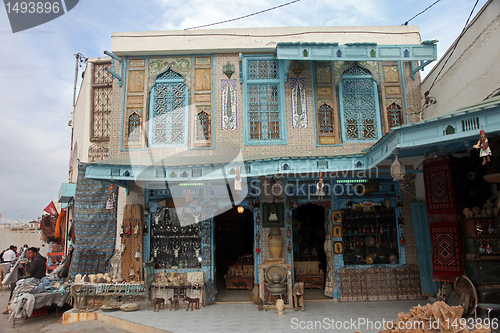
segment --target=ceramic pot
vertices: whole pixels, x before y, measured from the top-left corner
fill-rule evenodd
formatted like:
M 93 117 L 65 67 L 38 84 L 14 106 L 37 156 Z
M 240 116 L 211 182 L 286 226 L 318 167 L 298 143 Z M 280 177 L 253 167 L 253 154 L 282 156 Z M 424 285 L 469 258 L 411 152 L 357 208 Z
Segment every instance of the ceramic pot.
M 268 241 L 271 258 L 275 259 L 281 257 L 282 247 L 283 245 L 281 232 L 279 228 L 280 227 L 272 227 L 270 231 L 269 238 L 269 243 Z
M 259 285 L 257 284 L 255 284 L 252 291 L 252 299 L 254 303 L 254 304 L 258 304 L 259 298 Z

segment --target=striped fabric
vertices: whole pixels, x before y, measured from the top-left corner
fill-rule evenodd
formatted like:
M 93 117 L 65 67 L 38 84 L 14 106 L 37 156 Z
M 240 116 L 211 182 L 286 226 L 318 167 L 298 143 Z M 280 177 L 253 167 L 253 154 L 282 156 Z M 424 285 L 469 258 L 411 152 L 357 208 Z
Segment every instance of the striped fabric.
M 97 181 L 85 178 L 86 164 L 79 164 L 78 177 L 75 196 L 75 208 L 74 221 L 76 241 L 76 246 L 70 274 L 73 278 L 76 274 L 91 274 L 104 273 L 108 268 L 108 261 L 114 253 L 116 237 L 116 209 L 106 210 L 106 203 L 110 194 L 110 185 Z M 116 187 L 114 193 L 116 198 Z

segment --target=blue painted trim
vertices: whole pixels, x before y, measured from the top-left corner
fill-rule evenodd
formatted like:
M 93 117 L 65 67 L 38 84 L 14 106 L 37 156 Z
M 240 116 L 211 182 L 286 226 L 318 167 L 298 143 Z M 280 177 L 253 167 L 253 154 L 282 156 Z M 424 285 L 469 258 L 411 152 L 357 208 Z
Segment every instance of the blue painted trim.
M 410 61 L 410 66 L 411 70 L 412 78 L 414 81 L 416 78 L 416 74 L 419 70 L 423 70 L 426 66 L 434 61 L 435 60 L 423 61 L 423 59 L 420 63 L 420 65 L 416 67 L 415 66 L 413 61 Z
M 241 52 L 239 54 L 239 74 L 240 84 L 243 84 L 244 80 L 243 79 L 243 56 Z
M 347 43 L 344 45 L 338 45 L 338 43 L 278 43 L 276 49 L 276 55 L 277 59 L 284 60 L 331 61 L 331 60 L 354 61 L 392 61 L 437 60 L 437 45 L 433 42 L 428 42 L 420 44 L 396 45 L 378 45 L 375 43 Z M 341 50 L 342 56 L 338 59 L 337 54 L 337 50 Z M 408 57 L 405 57 L 405 50 L 409 51 Z M 375 52 L 375 56 L 370 55 L 373 49 Z M 304 56 L 304 50 L 307 50 L 307 56 Z
M 319 143 L 318 133 L 317 129 L 318 123 L 318 115 L 316 103 L 316 87 L 317 89 L 316 82 L 316 62 L 312 61 L 310 61 L 311 78 L 312 82 L 311 81 L 312 93 L 312 102 L 313 108 L 312 106 L 313 114 L 313 123 L 315 134 L 315 145 L 316 147 L 320 146 Z
M 403 87 L 404 107 L 406 124 L 409 124 L 408 105 L 407 101 L 406 86 L 405 81 L 404 70 L 402 61 L 399 61 L 398 64 L 400 72 L 402 87 Z
M 274 56 L 267 54 L 243 56 L 240 55 L 240 61 L 242 56 L 243 60 L 239 63 L 243 68 L 243 75 L 245 78 L 243 85 L 244 92 L 243 93 L 244 100 L 243 101 L 243 111 L 244 133 L 244 146 L 259 145 L 287 145 L 286 128 L 286 117 L 284 77 L 284 67 L 282 62 L 278 60 L 278 79 L 248 80 L 248 60 L 258 59 L 267 60 L 275 60 Z M 280 123 L 280 140 L 249 140 L 250 133 L 248 109 L 249 111 L 249 98 L 248 85 L 251 84 L 278 84 L 279 90 L 279 101 Z
M 126 99 L 126 85 L 127 87 L 126 81 L 129 64 L 129 58 L 127 55 L 125 58 L 125 63 L 124 76 L 125 84 L 123 85 L 122 94 L 122 126 L 120 138 L 120 150 L 122 151 L 124 150 L 123 146 L 124 144 L 123 139 L 125 131 L 126 122 L 125 121 Z M 143 110 L 142 120 L 144 121 L 144 114 L 145 110 Z
M 216 124 L 218 117 L 216 117 L 216 96 L 217 94 L 215 86 L 215 58 L 214 54 L 211 55 L 212 73 L 212 90 L 211 88 L 212 94 L 212 139 L 211 146 L 209 147 L 205 147 L 205 149 L 215 149 L 216 147 Z
M 123 60 L 112 53 L 112 52 L 106 51 L 103 53 L 109 56 L 114 60 L 110 61 L 112 62 L 112 70 L 108 69 L 105 70 L 113 76 L 113 77 L 119 81 L 119 86 L 122 87 L 123 83 Z M 119 74 L 116 73 L 115 69 L 115 65 L 114 61 L 118 61 L 119 65 Z

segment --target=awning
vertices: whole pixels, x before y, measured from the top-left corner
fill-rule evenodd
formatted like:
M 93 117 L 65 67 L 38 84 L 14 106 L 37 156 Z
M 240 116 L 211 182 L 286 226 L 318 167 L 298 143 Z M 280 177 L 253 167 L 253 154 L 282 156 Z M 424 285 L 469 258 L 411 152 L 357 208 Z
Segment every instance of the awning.
M 378 45 L 372 42 L 347 43 L 343 45 L 336 43 L 327 43 L 295 42 L 277 43 L 276 52 L 277 59 L 284 60 L 334 61 L 433 61 L 437 59 L 437 39 L 430 41 L 425 41 L 420 44 L 398 45 Z
M 440 117 L 434 118 L 394 128 L 368 149 L 358 154 L 336 156 L 326 155 L 297 155 L 291 156 L 275 155 L 203 156 L 177 156 L 154 160 L 146 158 L 140 159 L 117 159 L 101 161 L 87 166 L 86 177 L 106 181 L 121 182 L 131 180 L 151 183 L 174 182 L 179 184 L 234 179 L 238 167 L 242 177 L 248 178 L 279 174 L 308 174 L 321 172 L 336 173 L 340 176 L 351 176 L 374 169 L 397 151 L 400 158 L 405 157 L 418 156 L 439 150 L 447 154 L 464 150 L 477 142 L 480 129 L 484 129 L 488 136 L 500 132 L 500 97 L 499 97 Z

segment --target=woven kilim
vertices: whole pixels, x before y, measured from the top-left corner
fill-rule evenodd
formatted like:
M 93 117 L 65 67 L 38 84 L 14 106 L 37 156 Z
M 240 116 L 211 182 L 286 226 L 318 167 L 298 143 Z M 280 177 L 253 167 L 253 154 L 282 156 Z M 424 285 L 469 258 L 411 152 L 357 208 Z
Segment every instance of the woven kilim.
M 433 162 L 424 164 L 423 172 L 424 176 L 425 190 L 427 209 L 429 215 L 442 214 L 455 215 L 456 213 L 455 199 L 452 175 L 450 167 L 447 159 L 440 159 Z
M 116 236 L 116 209 L 106 210 L 106 203 L 110 195 L 110 185 L 97 181 L 85 178 L 86 164 L 79 164 L 78 177 L 75 196 L 74 227 L 75 227 L 76 245 L 74 256 L 70 273 L 73 277 L 77 274 L 91 274 L 104 273 L 108 267 L 107 262 L 114 253 Z M 116 198 L 116 188 L 115 193 Z
M 463 270 L 461 246 L 461 242 L 458 222 L 438 222 L 430 224 L 430 232 L 433 245 L 433 254 L 432 258 L 433 268 L 433 281 L 446 281 L 453 282 L 457 276 L 462 275 Z

